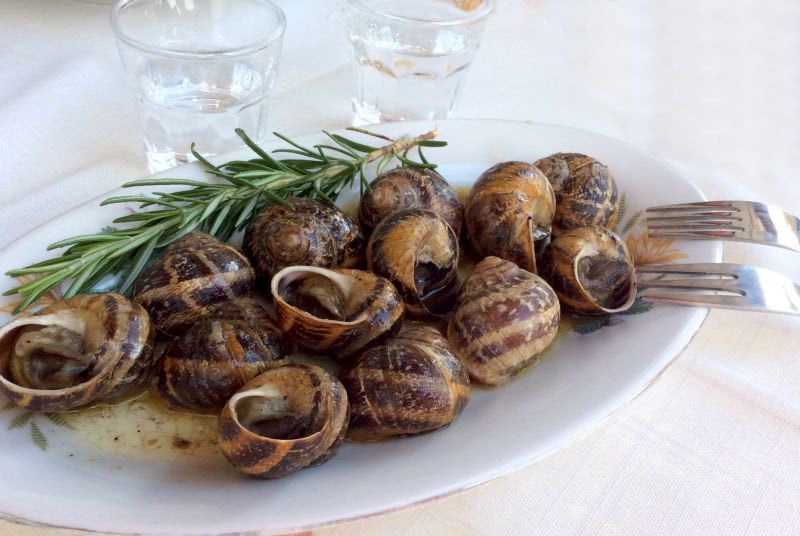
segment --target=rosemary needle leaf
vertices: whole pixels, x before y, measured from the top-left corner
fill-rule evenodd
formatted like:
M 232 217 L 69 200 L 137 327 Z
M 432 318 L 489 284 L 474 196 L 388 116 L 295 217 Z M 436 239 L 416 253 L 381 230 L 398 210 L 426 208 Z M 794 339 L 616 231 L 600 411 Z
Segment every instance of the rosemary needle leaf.
M 161 233 L 157 233 L 146 244 L 143 248 L 139 250 L 133 259 L 132 263 L 125 278 L 118 288 L 120 293 L 125 293 L 132 285 L 140 273 L 147 263 L 156 247 L 160 237 Z
M 218 233 L 226 219 L 231 209 L 231 205 L 227 204 L 218 212 L 212 223 L 210 228 L 208 229 L 208 233 L 214 235 Z
M 77 294 L 82 289 L 85 284 L 94 274 L 98 266 L 102 263 L 103 259 L 101 257 L 84 267 L 81 272 L 77 275 L 68 289 L 64 294 L 65 298 L 71 297 Z
M 330 134 L 326 132 L 326 134 L 339 144 L 343 146 L 360 152 L 369 153 L 377 149 L 377 148 L 356 142 L 348 139 L 342 136 L 334 134 Z

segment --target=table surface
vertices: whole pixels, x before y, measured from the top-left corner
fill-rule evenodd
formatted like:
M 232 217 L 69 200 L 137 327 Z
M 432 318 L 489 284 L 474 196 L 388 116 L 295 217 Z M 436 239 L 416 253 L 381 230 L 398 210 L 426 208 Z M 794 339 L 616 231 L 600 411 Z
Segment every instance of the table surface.
M 499 0 L 455 116 L 503 118 L 562 124 L 588 129 L 624 139 L 674 163 L 712 198 L 750 199 L 773 203 L 800 215 L 800 185 L 796 171 L 800 131 L 800 3 L 795 0 L 674 0 L 668 3 L 627 0 Z M 643 394 L 574 443 L 523 470 L 453 496 L 397 512 L 315 530 L 314 534 L 594 534 L 784 534 L 800 531 L 800 365 L 800 317 L 713 311 L 699 333 L 673 365 Z M 109 6 L 62 0 L 3 0 L 0 15 L 0 247 L 61 212 L 146 172 L 134 99 L 123 78 L 107 18 Z M 271 104 L 271 127 L 289 135 L 349 125 L 350 65 L 342 30 L 341 3 L 321 0 L 283 0 L 288 22 L 283 61 Z M 727 259 L 770 267 L 800 281 L 798 255 L 765 247 L 730 245 Z M 0 522 L 0 534 L 78 534 Z

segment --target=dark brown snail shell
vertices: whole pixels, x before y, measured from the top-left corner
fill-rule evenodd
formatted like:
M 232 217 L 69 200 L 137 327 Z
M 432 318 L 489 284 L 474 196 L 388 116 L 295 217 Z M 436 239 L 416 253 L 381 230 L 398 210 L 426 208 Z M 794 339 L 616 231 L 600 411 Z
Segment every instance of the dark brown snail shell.
M 541 259 L 541 275 L 552 285 L 565 311 L 582 315 L 601 315 L 625 311 L 633 305 L 636 297 L 636 280 L 634 263 L 626 244 L 618 235 L 603 227 L 592 226 L 566 230 L 557 236 L 546 248 Z
M 383 219 L 373 232 L 367 246 L 367 265 L 370 270 L 388 279 L 396 286 L 402 297 L 409 315 L 419 318 L 433 318 L 446 316 L 455 305 L 459 283 L 457 273 L 459 254 L 459 244 L 456 234 L 447 222 L 432 211 L 420 209 L 405 209 L 394 213 Z
M 457 236 L 460 234 L 463 222 L 463 205 L 455 191 L 441 175 L 430 169 L 410 167 L 399 167 L 383 173 L 371 183 L 370 190 L 362 195 L 358 209 L 359 221 L 365 232 L 369 232 L 385 217 L 396 211 L 411 208 L 419 208 L 433 211 L 450 224 Z
M 369 345 L 374 344 L 399 330 L 404 309 L 402 299 L 393 285 L 386 279 L 369 272 L 351 269 L 330 270 L 312 266 L 298 266 L 283 269 L 274 276 L 271 283 L 271 291 L 274 299 L 278 324 L 283 333 L 302 346 L 319 352 L 330 353 L 332 357 L 342 359 Z
M 251 325 L 256 328 L 268 330 L 277 333 L 281 333 L 273 319 L 256 299 L 251 296 L 246 296 L 225 302 L 215 308 L 208 317 L 216 319 L 222 319 L 230 321 L 242 321 Z
M 617 221 L 619 209 L 619 195 L 614 179 L 607 166 L 591 157 L 576 153 L 557 153 L 537 161 L 535 165 L 547 176 L 555 192 L 557 204 L 554 226 L 557 233 L 567 229 L 595 225 L 606 227 L 613 229 Z
M 116 293 L 80 295 L 57 302 L 32 315 L 17 318 L 0 328 L 0 391 L 18 406 L 35 411 L 55 412 L 73 409 L 96 403 L 118 399 L 130 395 L 145 384 L 152 361 L 152 330 L 147 312 L 139 305 Z
M 346 390 L 337 378 L 323 369 L 314 365 L 292 364 L 270 370 L 251 380 L 226 403 L 219 418 L 218 439 L 220 448 L 227 459 L 236 469 L 250 476 L 267 479 L 281 478 L 307 466 L 320 464 L 332 457 L 343 441 L 348 421 L 348 399 Z
M 159 331 L 169 334 L 177 333 L 186 326 L 198 320 L 209 317 L 215 308 L 223 302 L 248 294 L 254 286 L 254 273 L 247 259 L 234 248 L 205 233 L 193 230 L 168 246 L 160 257 L 142 271 L 134 284 L 133 299 L 144 307 L 149 313 L 153 323 Z
M 556 208 L 556 199 L 552 188 L 546 177 L 533 165 L 522 162 L 513 161 L 498 164 L 488 169 L 478 179 L 465 202 L 465 218 L 468 232 L 474 246 L 481 256 L 495 256 L 508 260 L 529 271 L 536 273 L 535 242 L 549 237 Z
M 292 208 L 277 204 L 269 204 L 253 219 L 246 229 L 243 246 L 244 252 L 253 261 L 258 277 L 267 280 L 283 268 L 290 266 L 307 265 L 328 268 L 355 266 L 362 259 L 364 239 L 356 223 L 336 207 L 316 200 L 299 198 L 288 198 Z
M 551 344 L 557 334 L 560 318 L 560 305 L 555 293 L 544 279 L 518 267 L 511 262 L 495 257 L 487 257 L 477 265 L 473 273 L 466 281 L 459 297 L 459 304 L 448 326 L 448 338 L 456 355 L 469 371 L 471 377 L 484 384 L 497 385 L 507 381 L 520 371 L 535 362 L 543 351 Z
M 171 409 L 180 411 L 205 412 L 217 410 L 238 390 L 247 382 L 264 371 L 284 364 L 291 349 L 278 331 L 263 324 L 259 327 L 242 320 L 206 319 L 197 322 L 183 332 L 170 343 L 157 365 L 156 392 L 160 400 Z
M 394 436 L 415 434 L 436 429 L 451 423 L 460 415 L 471 396 L 469 377 L 465 369 L 451 351 L 449 343 L 434 327 L 420 326 L 402 332 L 379 346 L 366 350 L 338 375 L 347 390 L 350 403 L 350 422 L 346 438 L 357 441 L 374 441 Z

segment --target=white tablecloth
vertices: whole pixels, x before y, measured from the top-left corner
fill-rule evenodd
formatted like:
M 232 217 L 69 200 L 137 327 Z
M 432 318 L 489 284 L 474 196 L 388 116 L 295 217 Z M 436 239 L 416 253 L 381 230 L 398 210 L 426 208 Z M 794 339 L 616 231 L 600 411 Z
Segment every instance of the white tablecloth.
M 577 126 L 622 138 L 674 162 L 712 198 L 757 198 L 800 214 L 800 185 L 797 160 L 800 155 L 800 3 L 795 0 L 673 0 L 665 3 L 634 0 L 501 0 L 470 73 L 456 116 L 520 119 Z M 800 318 L 715 311 L 687 349 L 649 390 L 570 446 L 517 473 L 457 495 L 403 511 L 313 531 L 317 534 L 786 534 L 800 532 Z M 63 0 L 4 0 L 0 5 L 0 247 L 63 211 L 146 172 L 134 99 L 124 80 L 107 20 L 108 6 Z M 272 101 L 271 128 L 291 135 L 349 124 L 350 66 L 342 31 L 341 4 L 330 0 L 283 0 L 289 22 L 280 74 Z M 759 247 L 731 246 L 728 258 L 773 267 L 800 281 L 798 254 Z M 36 534 L 44 530 L 0 524 L 0 534 Z

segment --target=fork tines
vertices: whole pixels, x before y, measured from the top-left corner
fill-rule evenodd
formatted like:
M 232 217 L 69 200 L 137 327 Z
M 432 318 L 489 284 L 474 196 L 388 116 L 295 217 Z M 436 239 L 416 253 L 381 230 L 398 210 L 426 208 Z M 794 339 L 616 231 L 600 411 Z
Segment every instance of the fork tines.
M 649 300 L 688 305 L 704 305 L 712 307 L 793 314 L 800 314 L 800 288 L 786 277 L 773 271 L 751 266 L 727 263 L 699 263 L 695 264 L 647 265 L 636 268 L 638 286 L 643 298 Z
M 653 207 L 646 210 L 646 219 L 649 235 L 655 237 L 721 238 L 731 238 L 746 230 L 742 223 L 743 219 L 740 215 L 741 210 L 737 203 L 732 201 L 713 201 L 709 202 L 687 203 Z

